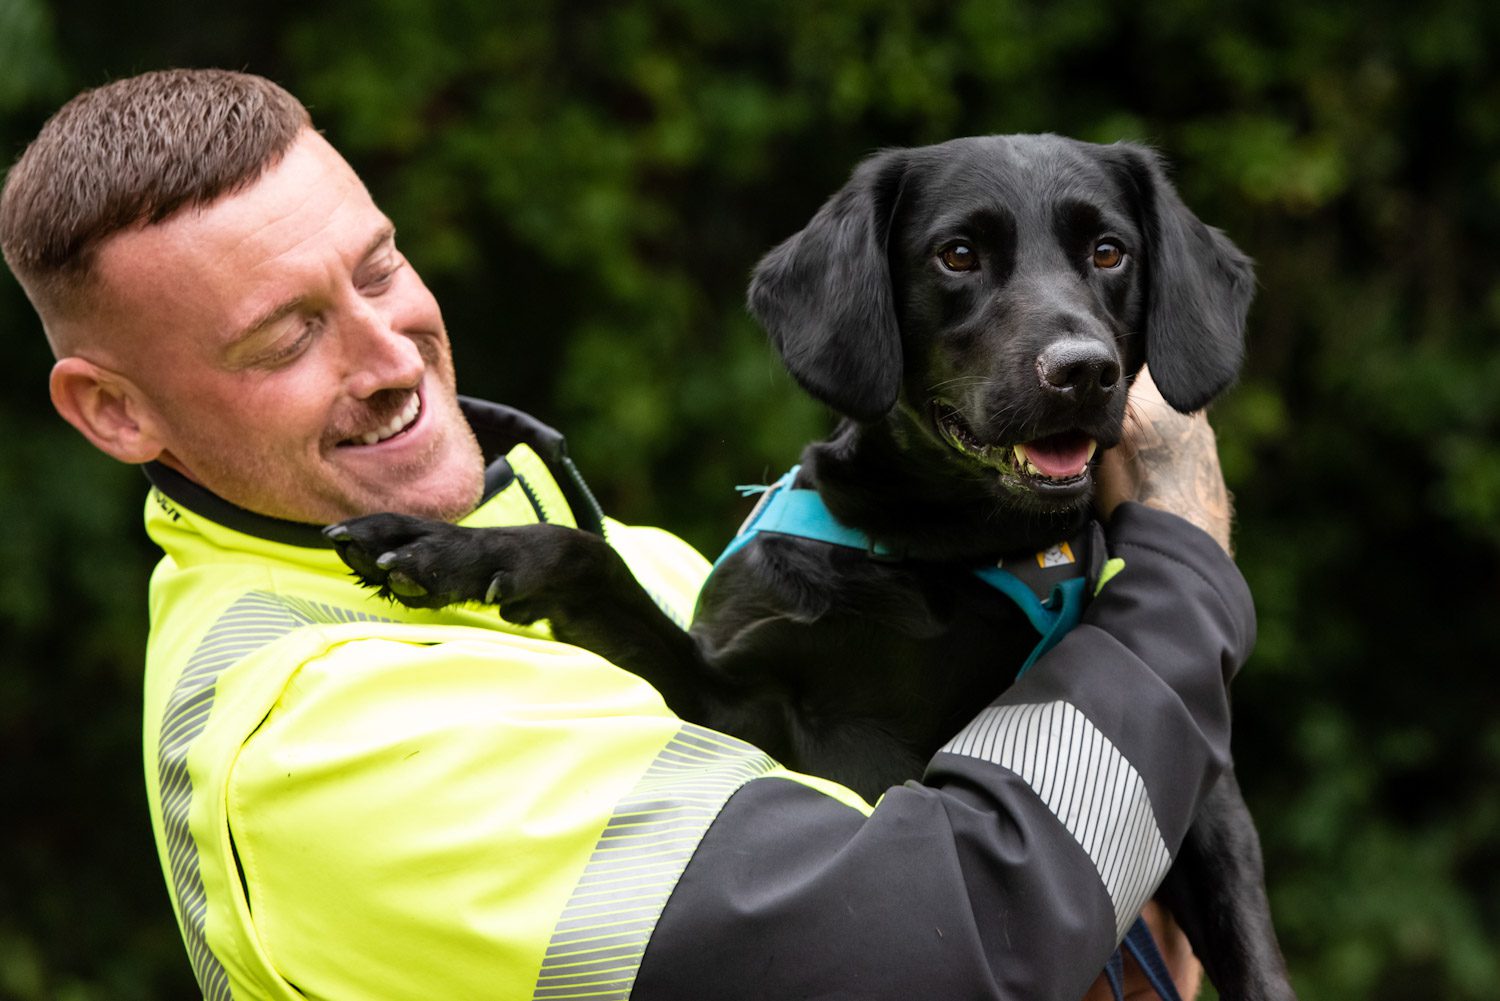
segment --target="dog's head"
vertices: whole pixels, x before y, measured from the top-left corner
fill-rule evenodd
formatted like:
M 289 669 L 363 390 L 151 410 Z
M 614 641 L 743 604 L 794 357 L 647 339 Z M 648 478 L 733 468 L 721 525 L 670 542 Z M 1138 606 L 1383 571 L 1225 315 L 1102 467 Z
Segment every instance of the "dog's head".
M 867 159 L 803 230 L 766 255 L 754 272 L 748 301 L 797 381 L 812 395 L 857 422 L 899 421 L 907 445 L 944 455 L 956 474 L 988 481 L 1000 497 L 1033 509 L 1073 508 L 1088 502 L 1095 450 L 1119 441 L 1128 379 L 1147 362 L 1166 400 L 1184 413 L 1201 407 L 1233 381 L 1242 360 L 1245 319 L 1254 287 L 1251 262 L 1222 233 L 1203 224 L 1182 203 L 1153 151 L 1130 145 L 1099 146 L 1052 136 L 992 136 L 880 153 Z

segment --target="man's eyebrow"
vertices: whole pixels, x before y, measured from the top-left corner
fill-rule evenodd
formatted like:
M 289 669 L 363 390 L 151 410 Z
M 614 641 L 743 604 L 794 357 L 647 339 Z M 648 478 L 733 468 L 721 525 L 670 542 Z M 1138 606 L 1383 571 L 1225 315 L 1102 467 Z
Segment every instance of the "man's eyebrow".
M 295 312 L 301 307 L 304 301 L 304 297 L 297 297 L 273 306 L 242 327 L 225 340 L 226 346 L 231 348 L 243 342 L 262 329 L 274 324 Z M 356 267 L 365 261 L 384 245 L 394 240 L 395 232 L 394 224 L 387 222 L 374 236 L 360 253 Z
M 235 332 L 227 338 L 225 344 L 227 348 L 232 348 L 244 342 L 261 330 L 296 312 L 303 304 L 304 298 L 300 296 L 272 307 Z
M 358 259 L 361 263 L 367 259 L 385 244 L 394 240 L 396 231 L 393 223 L 388 221 L 367 245 Z

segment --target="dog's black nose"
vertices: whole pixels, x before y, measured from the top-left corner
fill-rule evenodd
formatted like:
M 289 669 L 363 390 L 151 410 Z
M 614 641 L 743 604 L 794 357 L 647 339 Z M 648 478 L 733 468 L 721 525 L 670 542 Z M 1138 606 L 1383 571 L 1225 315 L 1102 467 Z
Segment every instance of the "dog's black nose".
M 1114 351 L 1107 345 L 1093 340 L 1068 340 L 1050 345 L 1041 352 L 1036 363 L 1041 385 L 1044 390 L 1068 396 L 1080 403 L 1101 401 L 1109 396 L 1120 382 L 1120 364 Z

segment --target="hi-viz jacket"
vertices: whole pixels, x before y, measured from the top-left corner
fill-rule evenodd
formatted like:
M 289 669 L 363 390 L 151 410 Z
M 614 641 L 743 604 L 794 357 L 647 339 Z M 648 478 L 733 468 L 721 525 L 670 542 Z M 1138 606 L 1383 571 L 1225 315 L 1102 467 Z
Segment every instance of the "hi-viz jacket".
M 150 806 L 159 851 L 194 972 L 207 999 L 464 999 L 1079 998 L 1167 869 L 1203 793 L 1228 758 L 1227 681 L 1248 654 L 1254 627 L 1249 595 L 1233 566 L 1208 536 L 1169 515 L 1125 504 L 1114 519 L 1109 546 L 1127 565 L 1090 604 L 1082 624 L 935 757 L 923 781 L 889 790 L 873 808 L 842 787 L 785 771 L 753 746 L 677 719 L 645 682 L 589 653 L 475 607 L 411 611 L 359 588 L 316 528 L 246 513 L 158 466 L 147 506 L 148 531 L 166 554 L 152 577 L 144 734 Z M 555 522 L 603 532 L 662 605 L 686 619 L 708 563 L 671 535 L 603 520 L 553 430 L 507 408 L 465 400 L 470 420 L 494 460 L 473 526 Z

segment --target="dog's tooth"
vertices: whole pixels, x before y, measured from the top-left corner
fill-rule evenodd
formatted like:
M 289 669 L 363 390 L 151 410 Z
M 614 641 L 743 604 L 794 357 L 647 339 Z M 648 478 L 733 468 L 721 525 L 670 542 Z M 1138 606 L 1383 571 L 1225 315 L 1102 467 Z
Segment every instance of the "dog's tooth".
M 1087 449 L 1087 456 L 1086 461 L 1091 461 L 1097 451 L 1098 443 L 1096 440 L 1090 439 Z
M 1032 460 L 1024 445 L 1017 444 L 1013 446 L 1013 453 L 1018 465 L 1022 471 L 1028 474 L 1036 476 L 1040 476 L 1041 472 Z

